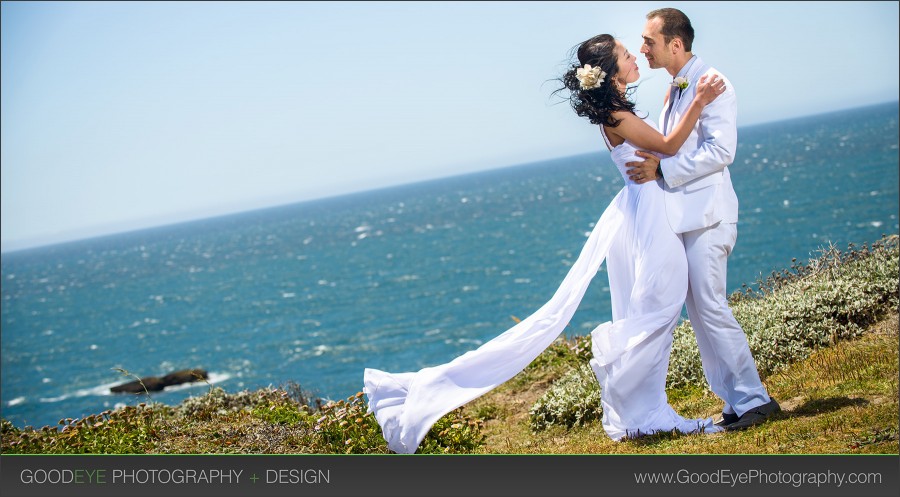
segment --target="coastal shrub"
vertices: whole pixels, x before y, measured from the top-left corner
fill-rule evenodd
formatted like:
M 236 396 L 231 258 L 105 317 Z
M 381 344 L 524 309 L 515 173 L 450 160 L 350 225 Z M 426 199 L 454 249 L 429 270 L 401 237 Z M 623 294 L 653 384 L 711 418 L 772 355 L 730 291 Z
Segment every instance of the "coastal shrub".
M 582 363 L 572 369 L 562 377 L 553 383 L 546 393 L 535 402 L 529 411 L 531 428 L 535 431 L 544 429 L 551 425 L 561 425 L 569 428 L 602 418 L 602 408 L 600 402 L 600 388 L 593 371 L 587 363 Z
M 372 413 L 367 413 L 367 407 L 363 399 L 364 393 L 360 392 L 344 400 L 327 402 L 317 414 L 318 418 L 314 423 L 314 430 L 321 445 L 316 448 L 325 453 L 386 453 L 386 444 L 381 435 L 380 428 Z
M 252 416 L 273 425 L 294 425 L 303 423 L 308 424 L 309 419 L 312 415 L 307 405 L 300 405 L 289 399 L 285 398 L 277 401 L 258 404 L 250 410 Z
M 157 403 L 123 407 L 80 419 L 68 418 L 59 422 L 62 428 L 46 426 L 37 430 L 29 426 L 20 430 L 7 420 L 0 420 L 1 453 L 51 453 L 60 454 L 83 453 L 123 454 L 146 453 L 258 453 L 262 450 L 272 453 L 292 453 L 365 454 L 390 452 L 373 415 L 369 413 L 361 392 L 345 400 L 324 403 L 297 388 L 270 388 L 232 393 L 214 386 L 205 395 L 187 398 L 175 407 Z M 483 420 L 464 415 L 462 409 L 457 409 L 437 421 L 421 444 L 419 453 L 470 453 L 483 442 Z
M 571 350 L 580 362 L 588 362 L 592 357 L 592 353 L 591 349 L 592 345 L 592 341 L 590 333 L 585 335 L 580 335 L 573 338 L 571 346 Z
M 209 420 L 229 414 L 244 411 L 249 412 L 260 406 L 266 407 L 284 401 L 287 396 L 285 391 L 269 387 L 252 391 L 246 390 L 234 393 L 228 393 L 220 387 L 212 387 L 206 395 L 187 398 L 175 408 L 177 415 L 194 420 Z
M 438 420 L 423 440 L 417 452 L 421 454 L 444 454 L 471 453 L 484 442 L 484 436 L 481 431 L 484 423 L 482 419 L 467 416 L 461 407 L 449 413 Z
M 758 288 L 747 287 L 729 296 L 729 306 L 744 330 L 761 376 L 765 377 L 782 369 L 792 363 L 807 358 L 818 348 L 861 335 L 869 326 L 900 305 L 898 267 L 898 235 L 891 235 L 869 246 L 858 247 L 851 244 L 845 252 L 831 245 L 820 250 L 819 255 L 804 263 L 794 262 L 791 268 L 777 272 L 758 282 Z M 593 419 L 596 413 L 593 403 L 586 404 L 585 400 L 596 381 L 586 363 L 590 356 L 590 335 L 575 339 L 571 349 L 584 364 L 555 382 L 544 396 L 535 403 L 531 410 L 531 427 L 536 430 L 552 425 L 572 426 L 573 420 Z M 684 321 L 675 328 L 666 388 L 707 388 L 696 340 L 689 321 Z M 582 378 L 588 383 L 583 385 L 578 382 Z
M 3 420 L 0 424 L 0 436 L 3 440 L 4 453 L 105 454 L 128 454 L 149 452 L 158 434 L 161 419 L 170 414 L 171 408 L 160 404 L 149 405 L 142 403 L 137 406 L 127 406 L 78 419 L 68 418 L 60 421 L 57 427 L 45 426 L 38 430 L 31 427 L 17 429 L 9 421 Z
M 363 393 L 359 393 L 344 400 L 330 402 L 321 407 L 314 429 L 321 442 L 320 451 L 328 453 L 385 453 L 389 452 L 380 428 L 373 414 L 368 412 Z M 457 409 L 439 419 L 433 426 L 420 445 L 417 453 L 469 453 L 484 441 L 481 431 L 484 421 L 464 415 L 462 409 Z
M 847 251 L 841 251 L 832 245 L 819 251 L 820 255 L 804 263 L 794 262 L 791 268 L 780 271 L 759 282 L 757 289 L 747 288 L 730 296 L 730 308 L 744 330 L 761 376 L 767 376 L 794 362 L 805 359 L 817 348 L 859 336 L 888 311 L 897 309 L 899 280 L 898 275 L 898 238 L 895 234 L 868 246 L 857 247 L 851 244 Z M 706 385 L 695 339 L 689 321 L 684 321 L 676 328 L 667 384 L 669 388 Z

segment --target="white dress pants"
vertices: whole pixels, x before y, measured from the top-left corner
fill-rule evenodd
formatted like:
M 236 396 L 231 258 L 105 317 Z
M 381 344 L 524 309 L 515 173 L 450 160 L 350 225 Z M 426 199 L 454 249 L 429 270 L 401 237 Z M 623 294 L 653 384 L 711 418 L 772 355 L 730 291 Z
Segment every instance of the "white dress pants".
M 734 317 L 727 303 L 726 287 L 727 261 L 736 241 L 737 233 L 736 223 L 718 223 L 710 227 L 681 234 L 688 260 L 688 291 L 685 303 L 691 324 L 696 336 L 705 375 L 712 391 L 725 401 L 724 412 L 740 415 L 753 408 L 768 402 L 770 398 L 761 381 L 744 332 Z

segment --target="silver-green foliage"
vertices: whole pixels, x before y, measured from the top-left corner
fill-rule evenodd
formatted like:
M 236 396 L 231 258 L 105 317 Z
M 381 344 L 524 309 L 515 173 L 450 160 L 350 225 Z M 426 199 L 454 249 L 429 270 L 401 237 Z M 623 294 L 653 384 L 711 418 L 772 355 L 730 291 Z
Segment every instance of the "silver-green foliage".
M 732 311 L 744 330 L 761 376 L 765 377 L 796 361 L 807 358 L 816 348 L 861 335 L 869 325 L 900 304 L 898 297 L 898 261 L 900 254 L 897 235 L 885 238 L 869 247 L 856 248 L 852 244 L 845 253 L 832 246 L 821 250 L 821 255 L 805 264 L 794 264 L 790 269 L 775 273 L 759 283 L 758 288 L 734 293 L 729 300 Z M 536 430 L 552 425 L 572 426 L 599 417 L 599 387 L 589 367 L 584 364 L 553 384 L 531 409 L 531 426 Z M 676 327 L 666 387 L 707 386 L 691 324 L 686 321 Z M 576 340 L 576 349 L 588 349 L 585 340 Z
M 575 367 L 566 374 L 553 383 L 546 393 L 533 405 L 529 412 L 531 427 L 535 431 L 544 429 L 551 425 L 562 425 L 568 427 L 578 426 L 594 420 L 600 419 L 602 415 L 602 408 L 600 402 L 600 387 L 592 370 L 586 362 Z
M 772 275 L 760 284 L 758 289 L 732 294 L 729 307 L 744 330 L 761 376 L 765 377 L 797 361 L 807 358 L 816 348 L 833 344 L 837 341 L 857 337 L 888 311 L 898 307 L 898 256 L 898 237 L 894 235 L 877 242 L 870 247 L 853 248 L 844 253 L 833 246 L 821 250 L 821 255 L 805 264 L 796 264 L 790 269 Z M 706 386 L 696 342 L 689 322 L 682 322 L 675 330 L 673 350 L 667 381 L 669 389 L 691 385 Z

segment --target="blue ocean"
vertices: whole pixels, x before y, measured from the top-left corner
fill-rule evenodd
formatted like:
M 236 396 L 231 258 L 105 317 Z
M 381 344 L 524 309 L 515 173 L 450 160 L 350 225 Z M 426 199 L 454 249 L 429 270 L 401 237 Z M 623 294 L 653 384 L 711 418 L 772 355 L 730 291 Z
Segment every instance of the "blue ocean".
M 553 295 L 602 211 L 624 184 L 600 141 L 594 153 L 128 233 L 2 254 L 2 376 L 0 414 L 17 426 L 55 425 L 60 419 L 81 417 L 121 405 L 148 401 L 145 396 L 111 395 L 109 387 L 132 380 L 118 369 L 140 376 L 160 376 L 179 369 L 202 368 L 210 372 L 210 382 L 230 392 L 295 383 L 323 399 L 342 399 L 361 390 L 364 367 L 400 372 L 440 364 L 480 345 L 535 311 Z M 740 128 L 738 153 L 730 171 L 740 202 L 739 237 L 729 263 L 730 291 L 816 255 L 824 246 L 871 243 L 898 231 L 898 102 Z M 565 332 L 568 336 L 585 334 L 611 317 L 607 277 L 601 269 Z M 152 401 L 174 405 L 189 396 L 204 395 L 210 385 L 200 383 L 152 393 Z

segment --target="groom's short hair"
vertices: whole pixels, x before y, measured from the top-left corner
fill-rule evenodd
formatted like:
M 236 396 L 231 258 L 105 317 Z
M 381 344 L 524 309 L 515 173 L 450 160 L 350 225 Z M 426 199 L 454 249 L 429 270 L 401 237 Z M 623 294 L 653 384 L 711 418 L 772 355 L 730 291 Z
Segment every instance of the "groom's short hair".
M 667 45 L 676 37 L 681 38 L 683 42 L 685 51 L 689 53 L 692 49 L 692 44 L 694 37 L 694 32 L 690 20 L 684 13 L 677 9 L 671 8 L 663 8 L 650 11 L 646 17 L 649 20 L 659 17 L 662 21 L 662 25 L 661 32 Z

